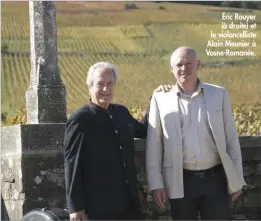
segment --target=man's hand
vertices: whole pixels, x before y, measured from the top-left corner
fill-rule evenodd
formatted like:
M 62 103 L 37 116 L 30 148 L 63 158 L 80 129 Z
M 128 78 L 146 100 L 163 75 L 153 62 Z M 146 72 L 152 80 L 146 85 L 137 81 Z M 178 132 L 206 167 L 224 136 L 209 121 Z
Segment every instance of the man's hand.
M 173 86 L 174 85 L 161 85 L 157 87 L 153 92 L 153 93 L 158 92 L 167 92 L 171 90 Z
M 242 190 L 240 190 L 238 191 L 234 193 L 233 193 L 232 197 L 232 201 L 236 201 L 238 199 L 242 192 Z
M 165 208 L 166 198 L 166 192 L 164 188 L 160 189 L 157 189 L 152 191 L 152 195 L 155 202 L 157 206 L 159 206 L 161 208 Z
M 70 221 L 83 221 L 88 220 L 87 214 L 86 216 L 84 212 L 85 211 L 80 211 L 70 214 Z

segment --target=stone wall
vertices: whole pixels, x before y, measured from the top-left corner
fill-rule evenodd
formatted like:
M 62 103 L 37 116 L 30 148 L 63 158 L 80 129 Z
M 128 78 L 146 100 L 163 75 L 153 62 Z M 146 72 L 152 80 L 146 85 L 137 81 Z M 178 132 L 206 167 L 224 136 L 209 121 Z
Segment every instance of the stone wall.
M 51 207 L 65 208 L 66 204 L 65 199 L 64 178 L 63 159 L 61 152 L 65 126 L 65 124 L 30 124 L 26 125 L 18 125 L 2 128 L 2 137 L 1 144 L 2 148 L 1 161 L 1 169 L 2 173 L 1 182 L 1 192 L 4 203 L 3 208 L 7 210 L 7 213 L 2 214 L 2 220 L 21 220 L 24 214 L 31 210 L 36 208 Z
M 25 213 L 35 208 L 50 207 L 66 208 L 64 183 L 63 162 L 63 158 L 61 152 L 64 130 L 64 124 L 41 124 L 37 125 L 19 125 L 2 128 L 2 146 L 1 167 L 2 171 L 1 178 L 1 190 L 3 201 L 2 210 L 8 211 L 2 214 L 1 220 L 20 220 Z M 240 141 L 244 164 L 244 174 L 248 185 L 241 198 L 235 203 L 231 203 L 231 218 L 238 219 L 261 220 L 261 156 L 261 137 L 240 137 Z M 138 177 L 146 193 L 147 188 L 145 170 L 145 140 L 135 139 L 136 164 L 139 172 Z M 151 201 L 151 196 L 146 194 L 140 197 L 143 199 L 143 210 L 148 219 L 170 219 L 169 214 L 169 210 L 159 210 Z

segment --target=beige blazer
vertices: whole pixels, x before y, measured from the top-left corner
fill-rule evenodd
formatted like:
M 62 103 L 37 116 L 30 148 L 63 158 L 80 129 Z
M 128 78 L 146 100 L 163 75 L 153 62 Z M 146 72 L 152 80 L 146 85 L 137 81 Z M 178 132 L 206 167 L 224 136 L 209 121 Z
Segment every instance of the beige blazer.
M 151 100 L 149 115 L 149 123 L 146 144 L 146 164 L 148 184 L 149 191 L 161 188 L 165 188 L 170 199 L 184 197 L 183 182 L 183 163 L 182 140 L 181 129 L 178 105 L 177 87 L 175 86 L 171 91 L 166 93 L 162 92 L 154 93 Z M 224 88 L 206 83 L 202 83 L 204 96 L 209 124 L 223 165 L 227 176 L 229 192 L 233 193 L 241 189 L 246 183 L 243 176 L 242 161 L 240 145 L 234 120 L 227 92 Z

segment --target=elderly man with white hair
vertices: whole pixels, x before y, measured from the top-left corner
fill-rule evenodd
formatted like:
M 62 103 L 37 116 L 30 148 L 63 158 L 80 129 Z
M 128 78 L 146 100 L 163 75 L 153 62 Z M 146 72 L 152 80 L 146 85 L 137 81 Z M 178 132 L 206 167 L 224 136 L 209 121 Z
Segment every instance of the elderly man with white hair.
M 139 188 L 134 160 L 134 137 L 141 138 L 146 138 L 147 128 L 146 116 L 141 123 L 134 119 L 125 106 L 118 104 L 113 104 L 112 101 L 117 80 L 117 72 L 113 64 L 105 62 L 99 62 L 90 67 L 87 78 L 87 84 L 91 97 L 89 103 L 73 113 L 67 121 L 64 142 L 65 176 L 67 202 L 71 220 L 116 220 L 141 219 L 139 200 L 138 194 Z M 159 86 L 154 92 L 168 90 L 168 86 Z

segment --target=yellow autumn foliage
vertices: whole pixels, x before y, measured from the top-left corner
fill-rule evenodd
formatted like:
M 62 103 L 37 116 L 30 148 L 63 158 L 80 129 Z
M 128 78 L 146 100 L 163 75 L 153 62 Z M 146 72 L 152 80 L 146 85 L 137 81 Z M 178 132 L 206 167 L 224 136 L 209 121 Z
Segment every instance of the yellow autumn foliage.
M 248 105 L 243 105 L 237 106 L 233 108 L 233 112 L 236 125 L 239 136 L 261 136 L 261 104 L 259 103 L 254 103 L 256 104 Z M 19 124 L 26 124 L 26 110 L 24 109 L 13 116 L 8 118 L 3 122 L 3 126 L 7 126 Z M 140 120 L 144 115 L 147 109 L 143 109 L 139 107 L 133 107 L 129 109 L 130 112 L 134 118 Z M 69 114 L 66 116 L 68 117 L 71 115 Z

